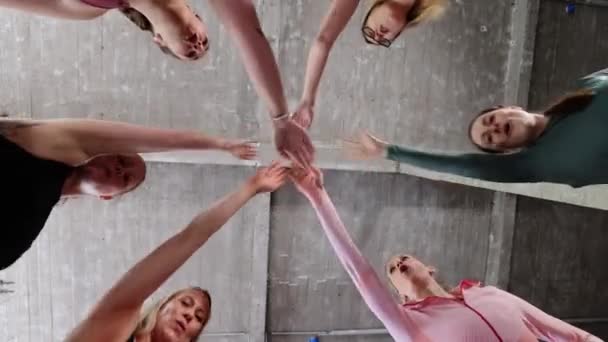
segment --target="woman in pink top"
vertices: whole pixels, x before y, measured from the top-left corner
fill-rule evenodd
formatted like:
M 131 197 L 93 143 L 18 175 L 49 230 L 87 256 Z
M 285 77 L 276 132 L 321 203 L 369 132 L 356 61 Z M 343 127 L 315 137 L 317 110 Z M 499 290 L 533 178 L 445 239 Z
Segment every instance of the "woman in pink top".
M 438 284 L 434 277 L 435 270 L 409 255 L 401 255 L 391 258 L 385 266 L 390 281 L 404 302 L 403 304 L 396 303 L 391 293 L 384 285 L 370 264 L 362 255 L 350 237 L 322 184 L 322 174 L 317 170 L 298 170 L 292 172 L 291 177 L 297 187 L 309 200 L 317 213 L 323 228 L 335 252 L 369 307 L 382 322 L 396 341 L 477 341 L 481 342 L 494 341 L 535 342 L 539 340 L 546 341 L 602 341 L 596 337 L 547 314 L 520 298 L 492 286 L 481 286 L 479 282 L 464 281 L 456 289 L 449 291 Z
M 207 0 L 235 43 L 254 88 L 265 104 L 272 120 L 274 140 L 277 150 L 283 157 L 290 158 L 299 165 L 308 166 L 314 158 L 314 149 L 306 131 L 291 118 L 284 92 L 280 74 L 274 55 L 261 27 L 253 0 Z M 143 30 L 151 32 L 155 43 L 160 47 L 162 51 L 182 60 L 195 60 L 201 58 L 210 47 L 207 35 L 207 29 L 202 19 L 193 11 L 185 0 L 4 0 L 0 0 L 0 7 L 12 8 L 41 15 L 72 19 L 88 20 L 101 16 L 111 9 L 118 9 Z

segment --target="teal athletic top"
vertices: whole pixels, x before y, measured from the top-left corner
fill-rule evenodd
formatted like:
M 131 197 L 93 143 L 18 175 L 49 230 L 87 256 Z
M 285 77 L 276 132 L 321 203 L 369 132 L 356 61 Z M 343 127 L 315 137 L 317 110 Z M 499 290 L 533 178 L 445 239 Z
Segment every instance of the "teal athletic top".
M 608 68 L 583 78 L 579 82 L 579 88 L 592 90 L 594 94 L 592 102 L 584 110 L 561 117 L 551 119 L 546 129 L 534 144 L 519 152 L 508 154 L 477 153 L 473 154 L 447 155 L 427 153 L 393 145 L 389 146 L 387 152 L 388 159 L 435 171 L 495 182 L 508 183 L 526 183 L 545 182 L 565 184 L 575 187 L 598 184 L 608 184 Z

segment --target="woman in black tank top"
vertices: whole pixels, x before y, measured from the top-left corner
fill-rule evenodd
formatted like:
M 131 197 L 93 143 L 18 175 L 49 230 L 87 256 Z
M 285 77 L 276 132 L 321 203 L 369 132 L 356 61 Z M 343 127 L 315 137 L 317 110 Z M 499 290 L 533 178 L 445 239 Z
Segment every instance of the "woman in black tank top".
M 146 169 L 144 161 L 137 153 L 167 151 L 177 149 L 221 149 L 243 159 L 253 159 L 256 153 L 254 144 L 208 137 L 196 132 L 149 128 L 124 123 L 93 120 L 66 119 L 62 120 L 30 121 L 0 120 L 0 156 L 2 163 L 0 170 L 4 193 L 0 202 L 4 222 L 0 230 L 0 270 L 8 267 L 27 251 L 42 229 L 55 204 L 62 198 L 81 195 L 90 195 L 107 200 L 135 189 L 145 179 Z
M 183 230 L 167 240 L 135 265 L 107 292 L 88 315 L 71 333 L 66 340 L 70 342 L 107 342 L 140 341 L 153 342 L 196 341 L 209 320 L 211 313 L 211 297 L 206 291 L 196 287 L 180 290 L 154 305 L 140 316 L 140 311 L 145 300 L 151 295 L 245 204 L 257 194 L 271 192 L 277 189 L 285 182 L 288 170 L 274 162 L 270 167 L 261 169 L 238 189 L 214 204 L 210 209 L 199 214 Z

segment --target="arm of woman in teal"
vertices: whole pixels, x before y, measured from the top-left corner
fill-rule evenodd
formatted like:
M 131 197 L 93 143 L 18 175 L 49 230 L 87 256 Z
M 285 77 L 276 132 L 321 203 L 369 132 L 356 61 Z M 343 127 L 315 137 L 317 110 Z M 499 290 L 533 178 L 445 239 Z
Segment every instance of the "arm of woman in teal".
M 371 310 L 385 326 L 393 338 L 397 341 L 413 341 L 413 336 L 418 335 L 418 328 L 411 318 L 401 311 L 398 305 L 391 295 L 388 289 L 384 286 L 373 268 L 361 253 L 351 238 L 330 198 L 322 186 L 319 171 L 309 172 L 300 170 L 292 172 L 291 178 L 302 193 L 308 198 L 316 212 L 328 239 L 340 261 L 348 273 L 366 303 Z
M 271 48 L 262 30 L 256 11 L 255 6 L 251 0 L 210 0 L 210 3 L 230 35 L 234 40 L 241 55 L 244 66 L 258 94 L 262 98 L 269 110 L 272 117 L 275 137 L 275 145 L 283 157 L 294 157 L 296 162 L 308 166 L 314 158 L 314 149 L 306 131 L 286 116 L 289 112 L 278 67 Z
M 39 15 L 54 17 L 65 19 L 83 20 L 87 20 L 95 18 L 106 13 L 106 9 L 97 8 L 83 3 L 77 0 L 0 0 L 0 7 L 10 8 Z
M 356 139 L 344 141 L 347 152 L 351 157 L 356 159 L 385 158 L 433 171 L 451 174 L 483 180 L 498 182 L 533 182 L 537 181 L 534 176 L 534 168 L 530 161 L 527 150 L 519 153 L 505 154 L 476 154 L 446 155 L 423 152 L 387 143 L 368 133 L 360 133 Z
M 404 163 L 429 170 L 488 181 L 508 183 L 529 182 L 537 181 L 534 178 L 521 153 L 503 154 L 485 154 L 477 153 L 454 155 L 449 155 L 428 153 L 394 145 L 388 145 L 386 149 L 386 158 L 395 161 Z
M 89 314 L 86 319 L 75 328 L 67 341 L 126 341 L 132 330 L 145 300 L 151 295 L 199 249 L 203 246 L 212 235 L 216 232 L 243 206 L 258 193 L 274 191 L 283 184 L 286 176 L 286 169 L 275 163 L 268 168 L 259 170 L 255 176 L 250 179 L 238 189 L 217 202 L 209 209 L 199 214 L 183 230 L 167 240 L 135 265 L 107 292 Z
M 360 0 L 333 0 L 326 15 L 323 19 L 318 33 L 313 42 L 309 52 L 306 68 L 303 93 L 301 97 L 300 104 L 295 116 L 295 120 L 302 126 L 307 128 L 311 125 L 314 114 L 314 109 L 318 88 L 330 53 L 333 45 L 352 17 L 356 10 Z
M 0 120 L 0 133 L 35 155 L 40 157 L 59 161 L 72 165 L 78 165 L 97 155 L 104 154 L 121 154 L 156 152 L 161 152 L 173 150 L 200 150 L 213 149 L 222 150 L 244 159 L 250 159 L 255 157 L 255 145 L 248 143 L 207 136 L 196 131 L 154 128 L 119 122 L 85 119 L 56 119 L 54 120 Z
M 503 290 L 495 289 L 499 294 L 505 297 L 520 309 L 529 329 L 540 339 L 552 341 L 595 342 L 602 342 L 602 340 L 585 331 L 580 329 L 554 317 L 546 313 L 520 298 Z

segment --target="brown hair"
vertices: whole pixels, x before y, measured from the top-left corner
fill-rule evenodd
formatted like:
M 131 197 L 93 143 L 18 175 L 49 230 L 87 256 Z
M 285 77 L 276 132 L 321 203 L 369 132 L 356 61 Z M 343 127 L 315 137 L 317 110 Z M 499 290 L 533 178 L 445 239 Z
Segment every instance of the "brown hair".
M 153 35 L 155 35 L 154 27 L 148 18 L 144 14 L 137 10 L 131 7 L 123 7 L 119 8 L 120 12 L 139 28 L 144 31 L 149 31 Z M 181 59 L 166 46 L 159 46 L 160 50 L 165 54 L 169 55 L 178 59 Z
M 122 7 L 118 10 L 133 23 L 142 30 L 151 32 L 153 35 L 155 34 L 153 25 L 146 16 L 137 10 L 131 7 Z
M 594 92 L 589 89 L 580 89 L 580 90 L 569 93 L 561 97 L 541 113 L 545 116 L 550 117 L 564 117 L 582 111 L 591 104 L 594 98 Z M 507 107 L 503 105 L 498 105 L 481 111 L 469 122 L 468 132 L 469 138 L 475 147 L 484 152 L 489 153 L 505 153 L 502 151 L 488 149 L 476 144 L 472 138 L 472 131 L 473 125 L 479 117 L 490 112 Z
M 583 110 L 590 105 L 593 100 L 594 96 L 594 92 L 589 89 L 580 89 L 580 90 L 569 93 L 560 98 L 549 106 L 543 113 L 546 116 L 552 117 L 559 116 L 564 116 L 582 111 Z
M 206 319 L 202 324 L 199 333 L 193 338 L 192 342 L 196 341 L 204 329 L 211 317 L 211 312 L 212 304 L 211 297 L 208 291 L 198 287 L 193 287 L 187 288 L 175 292 L 169 296 L 161 300 L 160 300 L 150 307 L 142 312 L 140 319 L 131 337 L 137 337 L 151 332 L 154 328 L 156 326 L 158 314 L 166 304 L 184 291 L 193 290 L 200 291 L 209 303 L 209 312 Z

